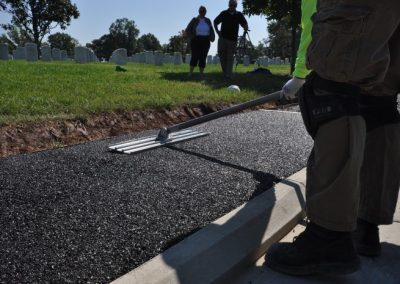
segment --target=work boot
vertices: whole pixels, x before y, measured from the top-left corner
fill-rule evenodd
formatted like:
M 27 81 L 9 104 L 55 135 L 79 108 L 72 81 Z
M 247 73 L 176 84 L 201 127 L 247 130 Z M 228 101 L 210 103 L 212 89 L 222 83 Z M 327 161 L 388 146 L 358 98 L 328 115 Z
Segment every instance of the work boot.
M 377 225 L 358 218 L 357 223 L 357 228 L 355 232 L 353 232 L 353 238 L 354 244 L 359 255 L 370 257 L 376 257 L 380 255 L 381 251 L 381 246 L 379 238 L 379 229 Z
M 269 249 L 265 257 L 266 265 L 272 269 L 286 274 L 297 275 L 326 274 L 335 275 L 351 273 L 357 271 L 360 267 L 360 260 L 357 254 L 352 241 L 350 232 L 338 232 L 328 230 L 310 222 L 307 226 L 305 231 L 298 236 L 292 243 L 277 243 L 272 245 Z

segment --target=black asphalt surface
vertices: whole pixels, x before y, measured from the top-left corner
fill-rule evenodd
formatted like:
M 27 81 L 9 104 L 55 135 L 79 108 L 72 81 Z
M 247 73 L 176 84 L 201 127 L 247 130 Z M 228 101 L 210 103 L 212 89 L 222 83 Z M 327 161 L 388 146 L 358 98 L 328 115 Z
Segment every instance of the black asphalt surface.
M 0 282 L 8 283 L 107 283 L 135 268 L 187 236 L 269 188 L 280 179 L 291 175 L 304 167 L 311 147 L 311 141 L 303 127 L 300 114 L 285 112 L 256 111 L 223 118 L 201 125 L 197 129 L 212 132 L 209 136 L 178 144 L 169 148 L 161 148 L 135 155 L 124 155 L 107 152 L 108 145 L 135 137 L 143 137 L 157 132 L 153 131 L 32 154 L 0 159 Z

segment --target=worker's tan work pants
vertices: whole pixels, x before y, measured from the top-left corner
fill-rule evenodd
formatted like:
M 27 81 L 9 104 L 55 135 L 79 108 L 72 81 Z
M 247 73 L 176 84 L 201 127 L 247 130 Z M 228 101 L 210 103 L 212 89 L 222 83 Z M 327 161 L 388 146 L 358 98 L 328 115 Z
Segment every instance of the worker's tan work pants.
M 314 147 L 308 163 L 306 198 L 307 213 L 310 220 L 317 224 L 332 230 L 341 231 L 355 230 L 357 217 L 376 224 L 388 224 L 392 223 L 400 185 L 400 123 L 395 114 L 396 102 L 389 106 L 383 106 L 381 111 L 372 112 L 372 119 L 380 122 L 371 126 L 368 117 L 361 115 L 345 115 L 322 124 L 315 135 Z M 321 77 L 336 82 L 341 82 L 360 87 L 362 96 L 396 96 L 400 90 L 400 1 L 383 0 L 379 1 L 361 0 L 353 1 L 319 0 L 317 13 L 313 17 L 313 38 L 307 53 L 307 65 Z M 374 108 L 373 103 L 364 107 L 361 101 L 361 108 Z M 387 118 L 386 107 L 393 114 Z

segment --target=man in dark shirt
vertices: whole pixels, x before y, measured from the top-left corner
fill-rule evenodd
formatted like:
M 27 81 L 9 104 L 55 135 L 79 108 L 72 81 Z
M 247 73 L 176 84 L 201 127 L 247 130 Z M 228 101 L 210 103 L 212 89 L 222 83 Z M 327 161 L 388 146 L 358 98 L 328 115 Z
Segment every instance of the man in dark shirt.
M 239 25 L 241 25 L 243 29 L 248 30 L 248 25 L 246 20 L 241 12 L 236 11 L 237 4 L 237 0 L 229 0 L 229 9 L 223 11 L 215 18 L 214 22 L 214 26 L 216 31 L 219 36 L 218 45 L 218 52 L 220 59 L 222 69 L 225 77 L 227 78 L 231 78 L 233 69 L 234 57 L 236 51 L 238 36 L 239 29 Z M 218 26 L 221 22 L 221 30 L 219 30 Z

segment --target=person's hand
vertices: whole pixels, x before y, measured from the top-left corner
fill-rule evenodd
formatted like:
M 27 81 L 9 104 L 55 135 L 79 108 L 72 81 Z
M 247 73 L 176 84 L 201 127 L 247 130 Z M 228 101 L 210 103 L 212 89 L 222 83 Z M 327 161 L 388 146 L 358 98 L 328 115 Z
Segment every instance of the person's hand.
M 301 87 L 302 87 L 305 82 L 305 79 L 297 78 L 298 77 L 293 77 L 293 78 L 286 82 L 286 83 L 283 87 L 281 93 L 284 97 L 287 100 L 291 100 L 295 98 L 297 93 Z

